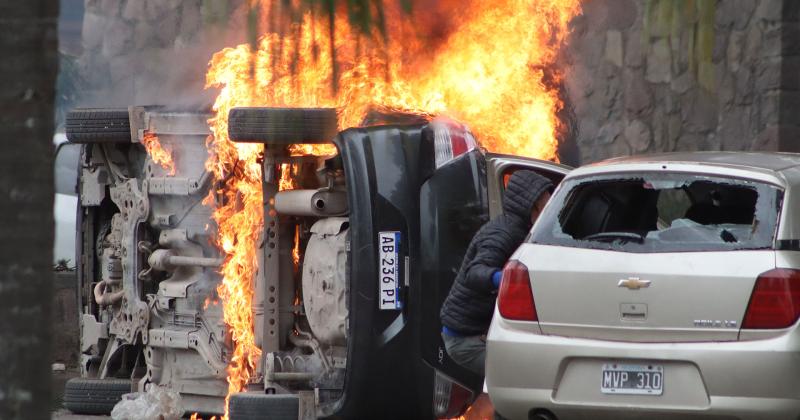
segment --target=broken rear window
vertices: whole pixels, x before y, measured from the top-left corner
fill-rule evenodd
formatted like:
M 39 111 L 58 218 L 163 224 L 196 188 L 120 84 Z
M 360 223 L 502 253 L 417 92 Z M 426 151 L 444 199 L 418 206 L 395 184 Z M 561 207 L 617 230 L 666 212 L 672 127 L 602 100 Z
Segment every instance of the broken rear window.
M 560 190 L 546 210 L 531 237 L 532 243 L 633 252 L 718 251 L 752 249 L 768 249 L 773 247 L 782 193 L 777 187 L 754 181 L 686 174 L 642 173 L 634 175 L 615 175 L 569 180 Z

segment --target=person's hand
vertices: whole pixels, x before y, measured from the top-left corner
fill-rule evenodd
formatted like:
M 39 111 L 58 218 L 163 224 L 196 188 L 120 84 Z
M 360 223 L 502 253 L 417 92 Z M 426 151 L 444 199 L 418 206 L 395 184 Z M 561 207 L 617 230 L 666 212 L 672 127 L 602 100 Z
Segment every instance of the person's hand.
M 491 279 L 495 289 L 499 288 L 502 276 L 502 270 L 498 270 L 493 273 Z

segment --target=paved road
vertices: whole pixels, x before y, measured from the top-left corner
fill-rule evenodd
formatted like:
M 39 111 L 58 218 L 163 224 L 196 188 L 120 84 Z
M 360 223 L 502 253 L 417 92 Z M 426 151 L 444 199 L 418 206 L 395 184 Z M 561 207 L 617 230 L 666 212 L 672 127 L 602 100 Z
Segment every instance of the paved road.
M 60 409 L 52 413 L 52 420 L 101 420 L 109 419 L 112 417 L 106 416 L 96 416 L 80 415 L 76 415 L 71 413 L 65 409 Z

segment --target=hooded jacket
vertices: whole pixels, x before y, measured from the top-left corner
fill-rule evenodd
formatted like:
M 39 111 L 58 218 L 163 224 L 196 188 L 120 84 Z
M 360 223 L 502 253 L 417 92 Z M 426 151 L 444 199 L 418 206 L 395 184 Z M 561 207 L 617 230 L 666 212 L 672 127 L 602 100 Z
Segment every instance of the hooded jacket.
M 483 334 L 487 332 L 492 318 L 497 295 L 491 277 L 496 271 L 501 270 L 509 258 L 525 239 L 531 227 L 531 214 L 534 205 L 542 193 L 553 189 L 553 185 L 548 179 L 529 170 L 518 170 L 512 174 L 507 185 L 503 201 L 504 214 L 495 218 L 481 227 L 470 243 L 459 271 L 440 312 L 441 323 L 450 330 L 465 336 Z

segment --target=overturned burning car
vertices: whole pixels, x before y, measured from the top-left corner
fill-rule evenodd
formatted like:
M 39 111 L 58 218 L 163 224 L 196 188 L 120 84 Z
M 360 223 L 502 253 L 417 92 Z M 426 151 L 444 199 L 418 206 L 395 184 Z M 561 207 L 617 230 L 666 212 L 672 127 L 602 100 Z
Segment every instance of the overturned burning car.
M 253 339 L 261 354 L 244 391 L 229 397 L 228 369 L 243 362 L 232 350 L 235 337 L 223 314 L 226 301 L 220 298 L 221 266 L 230 256 L 220 249 L 212 209 L 222 201 L 239 198 L 219 195 L 220 185 L 229 181 L 212 176 L 208 163 L 208 114 L 170 111 L 159 107 L 132 107 L 128 109 L 89 109 L 72 111 L 67 122 L 67 137 L 80 148 L 76 191 L 79 196 L 77 247 L 81 340 L 81 377 L 67 383 L 65 405 L 75 413 L 107 413 L 122 394 L 158 384 L 180 393 L 186 413 L 222 414 L 230 397 L 230 418 L 246 419 L 268 411 L 289 418 L 433 418 L 459 415 L 481 389 L 480 379 L 449 360 L 440 337 L 439 308 L 450 287 L 471 236 L 487 219 L 500 213 L 505 178 L 516 169 L 532 169 L 559 183 L 569 168 L 549 162 L 484 152 L 464 125 L 442 118 L 376 114 L 362 127 L 338 131 L 335 109 L 235 108 L 229 113 L 228 128 L 231 140 L 266 144 L 260 156 L 263 221 L 252 240 L 258 250 L 251 282 L 252 307 L 243 309 L 253 318 Z M 288 147 L 295 144 L 331 144 L 329 156 L 288 152 Z M 168 160 L 144 147 L 155 138 L 170 155 Z

